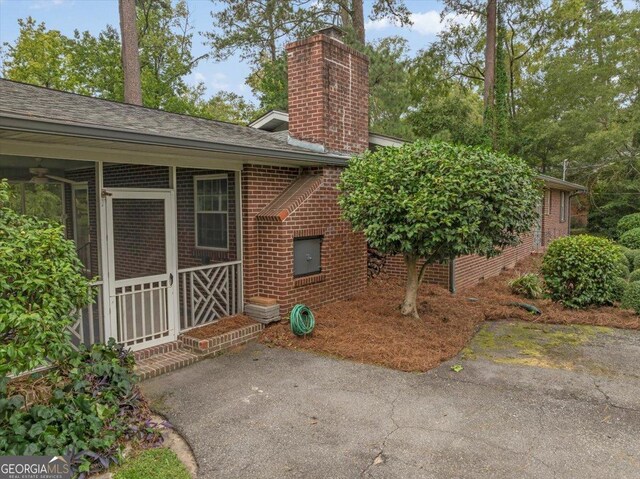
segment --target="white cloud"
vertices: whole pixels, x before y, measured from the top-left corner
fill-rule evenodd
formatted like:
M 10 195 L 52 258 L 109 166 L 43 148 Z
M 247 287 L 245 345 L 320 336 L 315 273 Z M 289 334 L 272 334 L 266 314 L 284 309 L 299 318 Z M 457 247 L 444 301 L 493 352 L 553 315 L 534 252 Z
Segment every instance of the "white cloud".
M 67 4 L 72 4 L 74 1 L 62 0 L 35 0 L 30 4 L 29 8 L 33 10 L 46 10 Z
M 371 20 L 367 21 L 365 25 L 365 30 L 383 30 L 392 26 L 395 26 L 393 22 L 387 18 L 380 18 L 382 19 Z
M 412 25 L 407 26 L 410 30 L 422 35 L 435 35 L 443 30 L 447 23 L 451 22 L 467 24 L 470 20 L 466 17 L 452 15 L 448 15 L 441 19 L 440 12 L 436 10 L 430 10 L 425 12 L 419 12 L 411 14 Z M 391 19 L 385 18 L 374 20 L 368 21 L 364 27 L 368 30 L 382 30 L 393 27 L 398 27 L 399 25 Z
M 194 78 L 196 82 L 205 82 L 206 80 L 206 79 L 205 75 L 199 72 L 195 72 L 194 74 Z
M 213 89 L 218 90 L 224 90 L 228 89 L 230 85 L 228 80 L 228 76 L 226 74 L 217 72 L 212 75 L 212 79 L 210 85 Z

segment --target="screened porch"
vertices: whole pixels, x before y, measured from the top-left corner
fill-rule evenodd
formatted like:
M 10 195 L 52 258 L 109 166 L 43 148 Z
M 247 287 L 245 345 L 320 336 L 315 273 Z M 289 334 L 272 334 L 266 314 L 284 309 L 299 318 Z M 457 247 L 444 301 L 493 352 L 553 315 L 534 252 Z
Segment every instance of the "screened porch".
M 133 349 L 139 349 L 175 340 L 180 332 L 238 313 L 242 308 L 242 270 L 240 173 L 236 171 L 120 163 L 0 155 L 0 178 L 8 178 L 13 192 L 12 207 L 18 211 L 63 224 L 67 238 L 74 241 L 86 275 L 92 280 L 96 293 L 95 302 L 77 313 L 77 321 L 70 330 L 75 343 L 92 344 L 113 337 L 120 343 Z

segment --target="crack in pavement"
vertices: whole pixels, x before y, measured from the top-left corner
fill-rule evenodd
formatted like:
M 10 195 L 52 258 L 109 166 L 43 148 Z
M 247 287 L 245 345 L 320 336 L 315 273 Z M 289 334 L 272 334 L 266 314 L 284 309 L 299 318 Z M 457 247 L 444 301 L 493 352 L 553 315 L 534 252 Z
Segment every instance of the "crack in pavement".
M 394 417 L 395 413 L 395 405 L 400 396 L 399 394 L 389 403 L 391 408 L 389 418 L 393 424 L 394 428 L 385 435 L 383 439 L 379 448 L 378 452 L 373 459 L 361 472 L 361 476 L 364 477 L 368 474 L 370 469 L 375 465 L 384 462 L 383 456 L 389 437 L 397 431 L 400 427 L 397 423 Z
M 618 405 L 613 403 L 609 395 L 602 389 L 601 385 L 597 382 L 596 378 L 592 378 L 594 386 L 597 391 L 601 393 L 605 400 L 606 405 L 610 407 L 622 410 L 636 413 L 640 413 L 640 410 L 628 407 Z

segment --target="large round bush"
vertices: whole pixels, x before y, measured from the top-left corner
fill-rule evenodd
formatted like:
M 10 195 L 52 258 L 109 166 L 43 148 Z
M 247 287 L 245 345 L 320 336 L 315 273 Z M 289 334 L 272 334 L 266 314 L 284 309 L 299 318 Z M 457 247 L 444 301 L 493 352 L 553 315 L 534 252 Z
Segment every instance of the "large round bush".
M 630 309 L 634 310 L 638 314 L 640 314 L 640 282 L 632 282 L 627 286 L 620 303 L 621 307 L 626 309 Z
M 640 228 L 640 212 L 624 216 L 618 221 L 617 225 L 618 233 L 621 235 L 626 232 L 632 229 Z
M 551 243 L 543 259 L 542 272 L 552 299 L 559 301 L 568 306 L 578 308 L 590 305 L 603 305 L 613 303 L 616 299 L 616 283 L 615 278 L 619 278 L 619 267 L 622 254 L 613 242 L 607 239 L 586 235 L 559 238 Z
M 620 236 L 620 244 L 628 248 L 635 249 L 640 249 L 640 227 L 634 228 L 627 231 Z
M 633 271 L 629 276 L 629 282 L 635 282 L 640 281 L 640 269 Z

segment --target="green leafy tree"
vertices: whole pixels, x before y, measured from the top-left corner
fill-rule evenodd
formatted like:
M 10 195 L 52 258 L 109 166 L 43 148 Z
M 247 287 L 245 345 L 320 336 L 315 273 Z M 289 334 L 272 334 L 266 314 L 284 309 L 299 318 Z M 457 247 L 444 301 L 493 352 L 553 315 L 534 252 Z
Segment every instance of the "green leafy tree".
M 13 80 L 123 102 L 124 96 L 120 37 L 117 29 L 108 26 L 96 36 L 88 32 L 75 32 L 71 39 L 54 30 L 48 30 L 44 23 L 37 24 L 30 16 L 27 20 L 19 20 L 20 30 L 18 38 L 14 44 L 4 43 L 3 77 Z M 143 104 L 148 107 L 159 108 L 178 113 L 190 113 L 196 110 L 196 103 L 202 100 L 203 89 L 188 85 L 184 79 L 206 55 L 196 57 L 192 56 L 193 29 L 187 4 L 184 0 L 174 1 L 140 0 L 136 3 L 142 84 Z
M 248 102 L 242 97 L 232 92 L 220 91 L 208 100 L 199 104 L 197 114 L 199 116 L 216 120 L 245 125 L 256 117 L 256 110 L 253 104 Z
M 425 265 L 418 270 L 419 259 L 424 258 L 426 264 L 446 261 L 461 255 L 480 254 L 489 257 L 497 255 L 506 247 L 518 244 L 522 234 L 529 232 L 537 219 L 536 205 L 540 197 L 540 189 L 533 170 L 520 159 L 482 149 L 437 142 L 416 141 L 397 148 L 384 148 L 353 158 L 341 177 L 339 202 L 345 219 L 350 221 L 355 230 L 363 231 L 371 246 L 386 254 L 403 254 L 408 272 L 405 298 L 401 309 L 403 314 L 417 316 L 417 292 L 425 270 Z
M 91 299 L 91 290 L 89 282 L 82 273 L 83 267 L 77 256 L 74 242 L 65 239 L 62 225 L 47 222 L 19 214 L 9 208 L 9 189 L 6 180 L 0 183 L 0 378 L 10 373 L 15 374 L 32 369 L 49 361 L 60 360 L 71 346 L 70 336 L 67 329 L 75 320 L 74 311 L 89 303 Z

